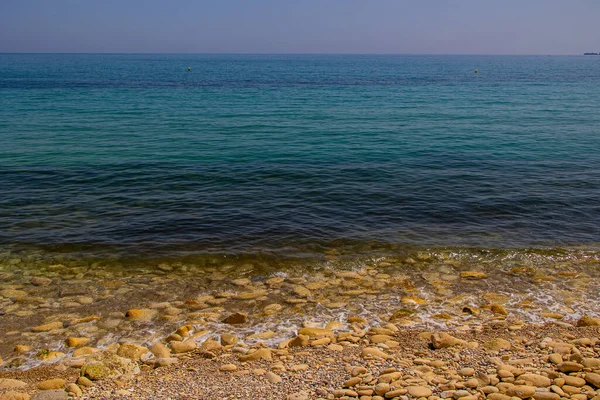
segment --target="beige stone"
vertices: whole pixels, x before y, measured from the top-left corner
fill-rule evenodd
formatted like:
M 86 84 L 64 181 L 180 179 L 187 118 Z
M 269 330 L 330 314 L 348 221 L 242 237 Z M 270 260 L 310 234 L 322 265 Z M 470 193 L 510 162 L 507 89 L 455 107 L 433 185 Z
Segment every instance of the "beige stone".
M 582 327 L 596 326 L 600 326 L 600 319 L 591 317 L 589 316 L 584 316 L 577 321 L 577 326 Z
M 585 378 L 586 382 L 590 384 L 592 386 L 598 389 L 600 389 L 600 374 L 596 373 L 586 373 Z
M 431 340 L 432 344 L 435 349 L 446 348 L 455 346 L 460 345 L 465 345 L 466 343 L 465 341 L 461 340 L 443 332 L 437 332 L 431 335 Z
M 93 382 L 87 378 L 83 376 L 80 376 L 77 381 L 78 386 L 89 387 L 93 386 Z
M 272 359 L 272 354 L 270 349 L 266 348 L 261 348 L 252 353 L 240 356 L 240 361 L 245 362 L 259 360 L 261 359 L 270 360 Z
M 510 342 L 504 339 L 500 338 L 496 338 L 491 340 L 484 343 L 483 347 L 486 349 L 491 351 L 510 350 L 512 346 Z
M 273 384 L 277 384 L 281 382 L 282 380 L 282 378 L 278 375 L 270 371 L 265 374 L 265 377 L 269 382 Z
M 191 341 L 187 340 L 189 341 L 181 342 L 177 342 L 175 341 L 170 343 L 173 353 L 177 354 L 189 352 L 194 350 L 197 348 L 197 344 L 195 342 Z
M 464 279 L 471 280 L 478 280 L 487 278 L 487 274 L 477 271 L 464 271 L 460 273 L 460 277 Z
M 528 385 L 539 387 L 544 388 L 542 387 L 547 387 L 551 386 L 552 382 L 549 378 L 541 375 L 535 374 L 522 374 L 524 375 L 520 375 L 518 379 L 524 381 Z
M 60 321 L 55 321 L 53 322 L 52 322 L 40 325 L 33 328 L 32 329 L 33 332 L 48 332 L 54 330 L 63 328 L 63 323 Z
M 305 328 L 300 329 L 298 333 L 300 335 L 305 335 L 312 338 L 325 337 L 334 337 L 334 333 L 330 329 L 316 328 L 305 327 Z
M 171 352 L 163 343 L 159 342 L 156 342 L 150 350 L 155 357 L 158 358 L 170 358 L 171 356 Z
M 369 348 L 364 348 L 361 353 L 363 358 L 373 357 L 377 358 L 388 359 L 389 357 L 388 355 L 378 348 L 371 347 Z
M 23 393 L 11 391 L 0 395 L 0 400 L 30 400 L 30 398 L 28 394 L 27 393 Z
M 515 385 L 513 386 L 508 388 L 506 392 L 507 395 L 513 397 L 517 397 L 523 399 L 525 399 L 533 396 L 536 392 L 536 390 L 534 386 L 524 385 Z
M 140 360 L 149 350 L 145 347 L 132 343 L 126 343 L 121 345 L 117 351 L 118 356 L 130 359 L 134 361 Z
M 232 372 L 237 370 L 237 366 L 234 364 L 226 364 L 219 367 L 219 370 L 223 372 Z
M 148 309 L 131 309 L 126 312 L 125 316 L 127 320 L 132 321 L 150 321 L 155 318 L 158 313 L 158 310 Z
M 408 386 L 406 389 L 411 396 L 418 398 L 424 397 L 428 397 L 432 395 L 432 391 L 430 388 L 421 386 Z
M 52 380 L 47 380 L 42 382 L 38 384 L 38 389 L 42 390 L 46 390 L 61 389 L 65 387 L 66 381 L 63 379 L 50 379 Z
M 499 304 L 492 304 L 490 309 L 492 312 L 493 313 L 499 315 L 508 315 L 508 313 L 504 306 L 503 306 Z
M 294 338 L 288 343 L 288 347 L 301 347 L 308 346 L 310 341 L 309 336 L 308 336 L 300 334 Z
M 86 337 L 70 337 L 65 340 L 66 347 L 78 347 L 85 346 L 91 342 L 91 339 Z
M 83 393 L 80 387 L 74 383 L 71 383 L 67 385 L 65 389 L 68 393 L 71 393 L 75 396 L 73 397 L 78 397 L 82 395 Z
M 564 362 L 562 363 L 557 365 L 557 367 L 560 371 L 565 373 L 576 372 L 580 371 L 583 369 L 583 365 L 573 362 Z
M 220 336 L 221 344 L 224 346 L 236 345 L 238 343 L 238 339 L 235 335 L 227 333 L 225 333 Z
M 243 313 L 238 312 L 232 314 L 225 318 L 222 322 L 228 324 L 243 324 L 247 322 L 248 321 L 248 317 L 247 315 Z
M 4 378 L 0 378 L 0 389 L 18 389 L 22 388 L 27 387 L 27 383 L 24 382 L 19 380 Z
M 536 392 L 532 397 L 536 400 L 560 400 L 560 396 L 558 394 L 551 392 Z
M 73 353 L 73 357 L 81 357 L 93 354 L 94 353 L 99 351 L 99 349 L 90 347 L 83 347 L 76 349 Z

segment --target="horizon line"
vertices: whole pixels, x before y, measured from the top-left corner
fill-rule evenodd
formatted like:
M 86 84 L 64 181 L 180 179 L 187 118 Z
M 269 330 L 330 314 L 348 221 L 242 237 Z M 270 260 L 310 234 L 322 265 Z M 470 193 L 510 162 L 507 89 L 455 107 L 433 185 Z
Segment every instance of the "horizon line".
M 308 52 L 304 53 L 286 52 L 273 53 L 269 52 L 74 52 L 67 51 L 65 52 L 36 52 L 0 51 L 0 54 L 34 54 L 79 55 L 94 54 L 117 55 L 187 55 L 283 55 L 302 55 L 355 56 L 583 56 L 585 53 L 574 53 L 570 54 L 558 53 L 551 54 L 545 53 L 530 54 L 520 53 L 334 53 L 318 52 L 312 53 Z

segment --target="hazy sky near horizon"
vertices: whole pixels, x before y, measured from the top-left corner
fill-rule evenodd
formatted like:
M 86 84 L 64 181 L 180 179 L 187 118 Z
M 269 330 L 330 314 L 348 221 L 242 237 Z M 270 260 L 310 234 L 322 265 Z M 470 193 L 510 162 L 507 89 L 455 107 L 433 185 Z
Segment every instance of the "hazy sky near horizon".
M 171 0 L 0 0 L 0 52 L 115 52 L 232 53 L 377 53 L 430 54 L 580 54 L 586 51 L 600 51 L 600 0 L 295 0 Z

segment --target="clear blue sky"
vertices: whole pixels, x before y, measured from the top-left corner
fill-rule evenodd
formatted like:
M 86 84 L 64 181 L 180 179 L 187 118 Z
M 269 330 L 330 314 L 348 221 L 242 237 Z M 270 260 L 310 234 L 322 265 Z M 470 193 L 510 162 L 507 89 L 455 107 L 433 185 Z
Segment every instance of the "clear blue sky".
M 377 53 L 492 54 L 579 54 L 585 51 L 600 51 L 600 0 L 292 0 L 4 0 L 0 0 L 0 52 L 174 52 L 213 53 Z

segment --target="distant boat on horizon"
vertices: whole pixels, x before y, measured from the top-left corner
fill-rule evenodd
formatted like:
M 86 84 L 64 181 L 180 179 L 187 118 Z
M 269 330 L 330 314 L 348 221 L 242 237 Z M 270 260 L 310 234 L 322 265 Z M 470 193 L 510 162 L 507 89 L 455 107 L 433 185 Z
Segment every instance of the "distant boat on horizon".
M 589 55 L 596 56 L 600 55 L 600 53 L 596 52 L 587 52 L 589 53 L 584 53 L 584 55 L 589 56 Z

